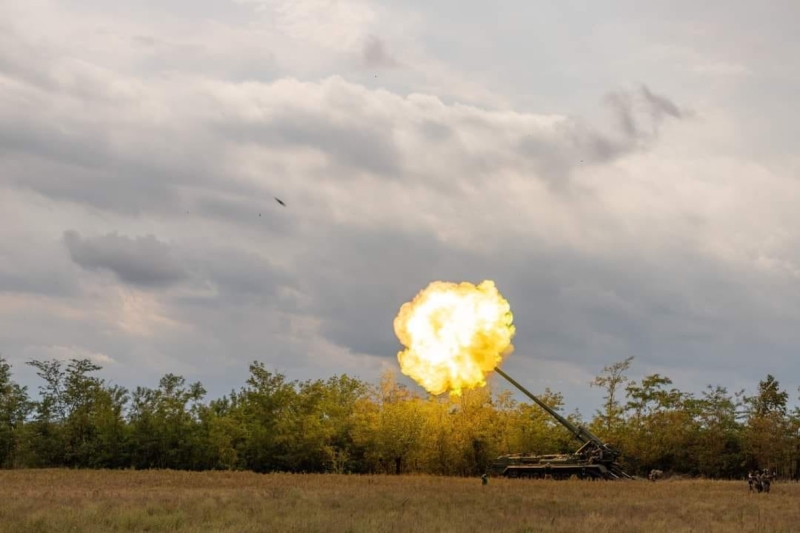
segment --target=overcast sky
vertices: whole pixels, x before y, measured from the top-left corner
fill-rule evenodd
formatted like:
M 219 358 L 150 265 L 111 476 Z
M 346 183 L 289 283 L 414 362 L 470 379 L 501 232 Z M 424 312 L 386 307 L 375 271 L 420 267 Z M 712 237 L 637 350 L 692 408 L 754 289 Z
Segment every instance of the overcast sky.
M 380 2 L 369 0 L 0 0 L 0 351 L 13 363 L 18 380 L 36 387 L 26 360 L 89 356 L 104 366 L 103 376 L 126 386 L 154 386 L 166 371 L 204 382 L 212 397 L 243 385 L 252 359 L 299 380 L 348 373 L 374 382 L 385 368 L 399 369 L 392 321 L 400 306 L 432 281 L 495 281 L 515 312 L 516 350 L 503 367 L 536 393 L 549 386 L 589 415 L 602 395 L 587 384 L 604 366 L 634 355 L 633 378 L 660 371 L 686 390 L 698 392 L 708 383 L 751 389 L 770 372 L 796 397 L 800 378 L 800 123 L 799 4 L 794 0 L 749 1 L 507 0 L 501 4 L 463 0 Z

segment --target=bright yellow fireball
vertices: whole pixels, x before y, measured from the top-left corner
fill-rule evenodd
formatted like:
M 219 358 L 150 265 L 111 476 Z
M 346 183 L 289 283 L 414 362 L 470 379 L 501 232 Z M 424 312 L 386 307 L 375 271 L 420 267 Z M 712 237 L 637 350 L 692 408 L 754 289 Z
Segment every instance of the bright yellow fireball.
M 470 283 L 433 282 L 412 300 L 403 305 L 394 321 L 395 334 L 406 349 L 397 353 L 402 372 L 412 378 L 432 394 L 440 394 L 448 390 L 457 396 L 463 389 L 484 386 L 487 373 L 493 370 L 514 348 L 511 342 L 515 332 L 510 306 L 497 289 L 493 281 L 486 280 L 476 286 Z

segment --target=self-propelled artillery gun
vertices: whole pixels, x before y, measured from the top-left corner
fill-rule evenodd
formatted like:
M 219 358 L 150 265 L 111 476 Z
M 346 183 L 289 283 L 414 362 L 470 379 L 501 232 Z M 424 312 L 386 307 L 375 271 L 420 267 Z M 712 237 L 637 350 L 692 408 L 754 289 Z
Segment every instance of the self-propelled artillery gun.
M 520 477 L 563 479 L 568 479 L 574 476 L 580 479 L 596 479 L 613 480 L 634 479 L 626 473 L 618 462 L 620 451 L 604 442 L 585 427 L 575 425 L 539 399 L 498 368 L 494 370 L 546 411 L 571 432 L 574 437 L 582 443 L 581 447 L 571 454 L 532 455 L 522 454 L 509 454 L 498 457 L 490 466 L 490 470 L 493 475 L 515 478 Z

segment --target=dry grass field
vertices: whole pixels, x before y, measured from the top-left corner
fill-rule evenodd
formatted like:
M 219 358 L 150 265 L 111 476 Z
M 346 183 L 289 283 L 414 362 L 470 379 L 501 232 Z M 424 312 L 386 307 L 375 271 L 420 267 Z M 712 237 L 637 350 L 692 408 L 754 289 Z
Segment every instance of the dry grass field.
M 748 494 L 746 482 L 663 481 L 653 484 L 646 481 L 622 482 L 537 481 L 492 479 L 486 487 L 477 479 L 418 477 L 306 475 L 235 473 L 197 473 L 162 471 L 104 471 L 30 470 L 26 471 L 0 471 L 0 532 L 111 532 L 115 531 L 250 532 L 534 532 L 538 531 L 575 532 L 753 532 L 800 531 L 800 486 L 793 483 L 775 483 L 770 494 Z

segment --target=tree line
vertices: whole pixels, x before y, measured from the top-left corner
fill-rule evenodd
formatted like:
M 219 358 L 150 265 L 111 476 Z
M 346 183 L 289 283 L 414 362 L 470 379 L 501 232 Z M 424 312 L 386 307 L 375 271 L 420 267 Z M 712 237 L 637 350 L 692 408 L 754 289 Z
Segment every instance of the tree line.
M 464 392 L 460 397 L 433 397 L 402 386 L 393 373 L 386 373 L 376 385 L 343 375 L 323 380 L 292 381 L 258 362 L 251 363 L 246 385 L 222 398 L 207 400 L 204 386 L 173 374 L 163 375 L 157 388 L 137 387 L 131 391 L 97 377 L 101 367 L 88 359 L 29 361 L 42 382 L 35 400 L 27 388 L 15 383 L 7 360 L 0 355 L 0 468 L 66 467 L 71 468 L 229 470 L 354 473 L 422 473 L 464 476 L 481 475 L 496 456 L 506 453 L 570 453 L 580 445 L 566 430 L 535 404 L 516 401 L 509 390 L 494 394 L 488 387 Z M 730 393 L 724 386 L 710 386 L 699 395 L 676 390 L 669 378 L 656 373 L 635 382 L 627 376 L 633 357 L 604 368 L 590 385 L 604 390 L 603 404 L 588 421 L 577 411 L 566 416 L 574 423 L 584 426 L 623 451 L 623 465 L 631 474 L 644 475 L 653 468 L 676 474 L 714 478 L 741 478 L 754 468 L 775 470 L 782 477 L 797 477 L 800 457 L 800 410 L 787 408 L 789 396 L 769 374 L 752 397 L 741 391 Z M 563 410 L 563 395 L 548 389 L 538 397 L 556 410 Z

